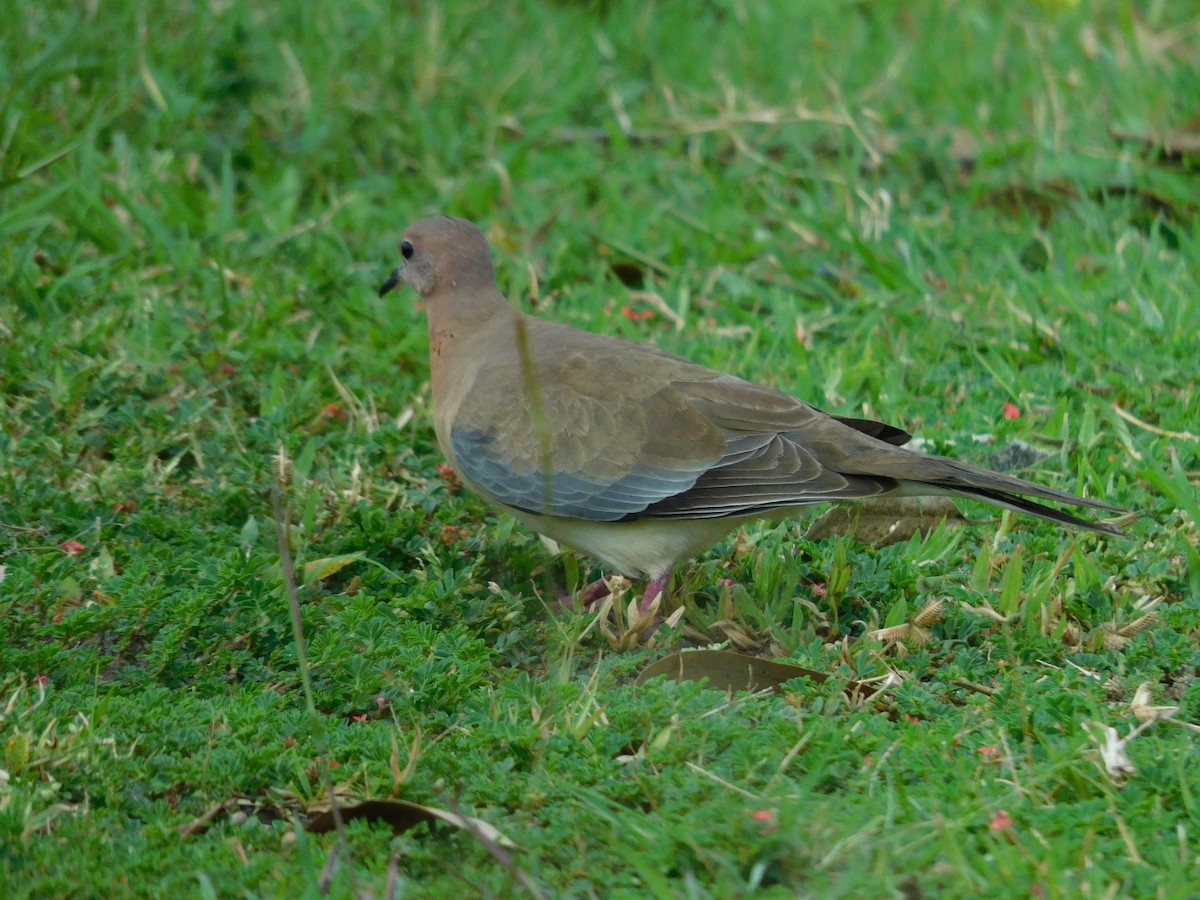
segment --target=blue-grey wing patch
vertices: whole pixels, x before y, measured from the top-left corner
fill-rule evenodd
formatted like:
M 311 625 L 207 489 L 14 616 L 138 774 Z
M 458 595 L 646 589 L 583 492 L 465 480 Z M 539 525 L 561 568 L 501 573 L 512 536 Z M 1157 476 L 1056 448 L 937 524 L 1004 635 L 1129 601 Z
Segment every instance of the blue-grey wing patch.
M 463 475 L 491 498 L 509 507 L 537 515 L 553 515 L 600 521 L 617 521 L 638 518 L 650 505 L 689 490 L 706 470 L 706 465 L 669 469 L 636 463 L 615 477 L 601 477 L 583 470 L 558 471 L 552 458 L 535 467 L 530 460 L 515 461 L 498 452 L 496 437 L 486 432 L 459 428 L 454 430 L 451 441 L 455 458 Z

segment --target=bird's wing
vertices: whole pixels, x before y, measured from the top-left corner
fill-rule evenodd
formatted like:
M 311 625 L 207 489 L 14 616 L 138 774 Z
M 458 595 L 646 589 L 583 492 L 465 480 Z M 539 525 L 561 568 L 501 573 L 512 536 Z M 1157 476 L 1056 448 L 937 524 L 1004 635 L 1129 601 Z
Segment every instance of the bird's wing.
M 699 518 L 757 515 L 802 504 L 871 497 L 897 489 L 896 479 L 843 469 L 838 464 L 854 448 L 862 445 L 889 449 L 910 439 L 906 432 L 871 420 L 835 418 L 799 400 L 766 387 L 727 376 L 696 382 L 676 382 L 675 387 L 707 421 L 721 430 L 727 445 L 722 458 L 707 469 L 690 488 L 649 506 L 643 515 L 661 518 Z
M 904 432 L 873 421 L 832 417 L 800 401 L 737 379 L 723 377 L 697 385 L 676 385 L 707 421 L 723 429 L 728 448 L 721 461 L 709 468 L 691 488 L 648 507 L 643 515 L 663 518 L 761 515 L 773 510 L 827 500 L 862 498 L 898 490 L 908 494 L 939 493 L 973 498 L 1073 526 L 1116 535 L 1121 532 L 1113 526 L 1087 521 L 1023 498 L 1020 494 L 1072 505 L 1121 512 L 1117 507 L 951 459 L 912 452 L 897 446 L 908 439 Z M 790 408 L 779 400 L 780 396 L 794 402 Z
M 483 494 L 508 507 L 530 513 L 604 521 L 625 521 L 643 518 L 710 518 L 755 516 L 810 503 L 870 497 L 894 491 L 958 494 L 1021 510 L 1059 522 L 1111 533 L 1116 531 L 1025 500 L 1016 495 L 1111 510 L 1115 507 L 950 459 L 907 451 L 900 446 L 909 438 L 902 430 L 868 420 L 836 418 L 777 390 L 723 374 L 643 345 L 586 333 L 527 316 L 530 350 L 525 359 L 516 347 L 490 346 L 488 358 L 452 419 L 449 442 L 460 473 Z
M 581 333 L 529 317 L 531 352 L 525 360 L 517 348 L 490 347 L 487 361 L 456 412 L 449 434 L 452 454 L 462 475 L 485 495 L 506 506 L 527 512 L 605 521 L 631 520 L 645 516 L 708 517 L 757 513 L 782 505 L 869 496 L 895 487 L 891 480 L 841 475 L 823 465 L 814 454 L 780 434 L 821 420 L 848 434 L 877 432 L 899 443 L 907 434 L 863 419 L 847 426 L 785 394 L 713 371 L 646 346 Z
M 636 516 L 653 503 L 688 490 L 725 453 L 724 435 L 657 374 L 636 346 L 588 335 L 594 340 L 579 341 L 577 332 L 529 317 L 531 351 L 525 360 L 517 347 L 494 346 L 450 423 L 449 443 L 459 472 L 485 495 L 506 506 L 531 513 L 615 522 Z M 631 355 L 643 363 L 633 368 L 628 363 Z

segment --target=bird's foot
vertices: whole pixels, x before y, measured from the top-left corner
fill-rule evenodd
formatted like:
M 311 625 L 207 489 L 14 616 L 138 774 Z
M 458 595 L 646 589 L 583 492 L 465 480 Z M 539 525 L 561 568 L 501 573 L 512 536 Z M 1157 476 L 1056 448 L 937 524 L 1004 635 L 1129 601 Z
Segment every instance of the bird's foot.
M 664 600 L 671 576 L 671 571 L 648 581 L 635 613 L 632 605 L 618 607 L 617 622 L 621 634 L 608 635 L 611 642 L 621 650 L 649 642 L 663 621 L 656 613 Z M 572 595 L 561 592 L 559 597 L 564 608 L 570 611 L 592 608 L 600 601 L 611 596 L 615 602 L 630 588 L 629 581 L 620 576 L 607 576 L 588 584 Z M 678 618 L 673 615 L 671 625 Z
M 670 571 L 658 577 L 650 579 L 647 584 L 640 606 L 640 610 L 643 614 L 647 613 L 657 599 L 661 603 L 661 597 L 665 597 L 665 593 L 671 577 L 671 572 Z
M 647 584 L 638 610 L 642 616 L 651 615 L 650 621 L 645 625 L 641 633 L 641 642 L 646 643 L 657 630 L 662 621 L 655 613 L 665 598 L 665 593 L 671 579 L 671 572 L 669 571 L 663 575 L 649 580 Z

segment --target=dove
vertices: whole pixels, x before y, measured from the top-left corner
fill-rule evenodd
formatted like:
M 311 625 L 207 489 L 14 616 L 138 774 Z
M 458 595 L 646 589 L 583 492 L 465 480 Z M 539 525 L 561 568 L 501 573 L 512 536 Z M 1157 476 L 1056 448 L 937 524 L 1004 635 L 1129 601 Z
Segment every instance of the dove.
M 499 291 L 487 239 L 474 224 L 459 218 L 431 216 L 406 228 L 398 245 L 403 260 L 378 291 L 381 298 L 403 282 L 417 292 L 427 313 L 434 427 L 440 449 L 463 483 L 493 506 L 555 541 L 570 546 L 626 577 L 647 581 L 640 607 L 644 613 L 667 592 L 675 565 L 697 556 L 744 523 L 761 518 L 781 519 L 813 504 L 886 496 L 944 495 L 980 501 L 1065 525 L 1117 537 L 1123 533 L 1111 524 L 1086 520 L 1037 500 L 1121 514 L 1118 507 L 955 460 L 905 449 L 911 435 L 902 429 L 867 419 L 833 415 L 787 393 L 705 367 L 646 344 L 581 330 L 521 312 Z M 604 579 L 582 590 L 587 603 L 605 595 Z

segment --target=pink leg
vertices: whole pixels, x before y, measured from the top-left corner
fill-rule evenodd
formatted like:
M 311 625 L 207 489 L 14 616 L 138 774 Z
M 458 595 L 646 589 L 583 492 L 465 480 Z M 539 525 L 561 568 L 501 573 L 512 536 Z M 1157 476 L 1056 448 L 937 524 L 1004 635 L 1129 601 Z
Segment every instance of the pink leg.
M 656 597 L 661 594 L 665 595 L 666 590 L 670 582 L 672 572 L 669 568 L 664 574 L 650 580 L 647 584 L 645 592 L 640 607 L 641 613 L 646 613 Z

